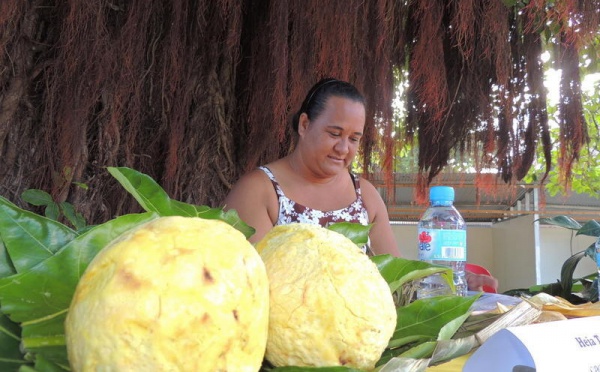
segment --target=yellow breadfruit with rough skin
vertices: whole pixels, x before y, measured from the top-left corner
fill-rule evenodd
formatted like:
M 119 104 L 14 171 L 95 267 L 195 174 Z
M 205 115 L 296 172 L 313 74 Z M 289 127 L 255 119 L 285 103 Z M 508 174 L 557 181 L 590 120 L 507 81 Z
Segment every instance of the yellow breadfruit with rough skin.
M 75 371 L 258 371 L 264 358 L 268 325 L 268 281 L 264 264 L 254 248 L 241 233 L 222 221 L 180 217 L 162 217 L 125 234 L 100 252 L 90 264 L 78 283 L 66 320 L 66 338 L 69 362 Z
M 396 324 L 396 311 L 390 288 L 379 272 L 375 264 L 353 243 L 343 235 L 315 225 L 299 223 L 274 227 L 256 246 L 266 265 L 270 289 L 269 334 L 267 345 L 266 357 L 274 366 L 333 366 L 340 365 L 363 369 L 373 369 L 393 334 Z

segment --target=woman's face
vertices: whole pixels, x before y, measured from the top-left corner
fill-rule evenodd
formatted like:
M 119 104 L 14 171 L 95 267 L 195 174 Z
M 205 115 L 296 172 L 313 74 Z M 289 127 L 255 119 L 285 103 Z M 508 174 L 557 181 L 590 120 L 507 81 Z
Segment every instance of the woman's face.
M 303 154 L 306 164 L 318 173 L 328 176 L 337 174 L 341 171 L 346 171 L 354 159 L 363 133 L 365 122 L 365 106 L 361 103 L 347 98 L 332 96 L 327 99 L 325 108 L 319 116 L 309 121 L 305 113 L 300 116 L 298 129 L 299 137 L 298 145 Z

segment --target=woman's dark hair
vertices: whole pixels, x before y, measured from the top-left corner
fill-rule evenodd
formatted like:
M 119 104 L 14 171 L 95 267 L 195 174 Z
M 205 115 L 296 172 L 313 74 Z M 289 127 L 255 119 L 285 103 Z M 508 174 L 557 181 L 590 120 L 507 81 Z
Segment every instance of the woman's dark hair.
M 327 100 L 332 96 L 347 98 L 365 105 L 366 104 L 364 96 L 361 94 L 355 86 L 347 82 L 338 80 L 333 78 L 326 78 L 321 80 L 310 89 L 301 106 L 292 119 L 292 125 L 295 132 L 298 132 L 299 118 L 302 113 L 306 113 L 310 121 L 321 114 L 325 107 Z

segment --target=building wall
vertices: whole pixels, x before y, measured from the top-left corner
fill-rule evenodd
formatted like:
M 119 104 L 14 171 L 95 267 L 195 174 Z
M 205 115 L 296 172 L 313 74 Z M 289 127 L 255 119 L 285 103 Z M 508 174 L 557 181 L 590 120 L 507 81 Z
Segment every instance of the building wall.
M 492 272 L 497 278 L 499 282 L 499 292 L 519 288 L 527 288 L 537 284 L 536 242 L 534 231 L 534 215 L 528 215 L 492 224 L 493 259 Z
M 586 249 L 595 241 L 593 237 L 582 235 L 576 236 L 569 230 L 555 226 L 540 225 L 540 249 L 541 283 L 548 283 L 557 281 L 560 277 L 560 273 L 563 263 L 573 254 L 577 253 Z M 578 264 L 574 274 L 575 278 L 582 277 L 594 273 L 596 269 L 594 261 L 588 257 L 583 257 Z

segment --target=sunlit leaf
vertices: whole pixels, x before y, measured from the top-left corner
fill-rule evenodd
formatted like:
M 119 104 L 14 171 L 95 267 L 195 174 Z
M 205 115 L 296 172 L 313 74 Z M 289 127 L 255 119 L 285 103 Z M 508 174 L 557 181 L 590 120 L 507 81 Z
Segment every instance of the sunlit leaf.
M 357 245 L 361 247 L 367 244 L 370 230 L 373 225 L 364 225 L 357 223 L 343 222 L 330 224 L 327 228 L 333 231 L 335 231 L 345 236 Z
M 32 267 L 51 256 L 67 243 L 76 237 L 77 233 L 68 227 L 56 221 L 19 208 L 5 198 L 0 197 L 0 213 L 4 216 L 0 220 L 0 238 L 3 242 L 12 263 L 17 272 L 21 272 Z M 8 268 L 4 267 L 0 272 L 6 273 Z
M 430 264 L 422 261 L 412 260 L 405 259 L 388 255 L 379 255 L 371 258 L 378 268 L 381 274 L 389 284 L 392 291 L 395 291 L 410 281 L 422 278 L 436 273 L 440 273 L 442 277 L 451 288 L 454 288 L 453 278 L 453 274 L 450 268 L 443 266 Z
M 468 313 L 469 309 L 478 296 L 458 297 L 460 296 L 439 296 L 430 298 L 419 299 L 406 306 L 397 308 L 398 321 L 392 340 L 401 337 L 405 337 L 412 334 L 429 336 L 433 340 L 437 339 L 442 328 L 450 322 Z
M 109 172 L 138 202 L 143 209 L 149 212 L 154 212 L 161 216 L 174 216 L 197 217 L 208 219 L 218 219 L 226 222 L 244 234 L 247 238 L 254 234 L 255 230 L 240 219 L 236 211 L 230 210 L 226 212 L 219 208 L 210 208 L 206 206 L 198 206 L 171 199 L 161 186 L 149 176 L 132 169 L 125 167 L 107 167 Z

